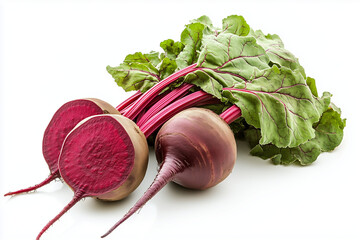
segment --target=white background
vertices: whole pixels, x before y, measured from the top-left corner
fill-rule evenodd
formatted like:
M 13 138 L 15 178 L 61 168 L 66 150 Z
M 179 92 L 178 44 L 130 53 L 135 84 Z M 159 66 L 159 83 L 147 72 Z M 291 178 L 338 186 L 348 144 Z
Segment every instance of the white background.
M 333 101 L 342 108 L 344 117 L 348 119 L 343 142 L 334 152 L 322 154 L 314 164 L 308 167 L 290 166 L 275 166 L 266 161 L 250 156 L 248 146 L 243 142 L 238 143 L 238 160 L 232 174 L 220 185 L 203 192 L 186 190 L 173 184 L 168 185 L 136 214 L 106 239 L 203 239 L 290 240 L 305 239 L 309 240 L 360 239 L 360 207 L 359 186 L 360 182 L 359 139 L 359 51 L 359 3 L 355 1 L 183 1 L 33 1 L 10 0 L 1 2 L 0 15 L 0 194 L 38 183 L 50 174 L 41 152 L 42 134 L 53 114 L 64 102 L 85 97 L 97 97 L 117 106 L 127 95 L 115 83 L 105 69 L 107 65 L 115 66 L 121 62 L 126 54 L 141 51 L 160 50 L 159 42 L 168 38 L 178 40 L 183 27 L 190 20 L 206 13 L 217 26 L 221 26 L 221 19 L 231 14 L 243 15 L 251 27 L 280 35 L 286 47 L 297 56 L 309 75 L 316 79 L 319 92 L 328 91 L 334 94 Z M 34 239 L 46 223 L 55 216 L 72 197 L 72 191 L 59 180 L 35 192 L 14 197 L 0 197 L 0 240 Z M 148 172 L 140 187 L 127 199 L 114 203 L 106 203 L 90 198 L 80 202 L 57 222 L 43 235 L 43 239 L 97 239 L 123 215 L 148 187 L 156 173 L 155 157 L 151 154 Z

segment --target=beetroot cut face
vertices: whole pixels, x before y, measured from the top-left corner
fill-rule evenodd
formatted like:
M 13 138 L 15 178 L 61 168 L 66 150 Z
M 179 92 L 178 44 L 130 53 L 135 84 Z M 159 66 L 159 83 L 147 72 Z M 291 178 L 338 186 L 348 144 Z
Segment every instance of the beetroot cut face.
M 68 102 L 58 109 L 58 110 L 54 115 L 47 127 L 44 133 L 43 141 L 42 145 L 43 151 L 43 155 L 47 162 L 49 166 L 51 172 L 58 171 L 58 159 L 63 142 L 68 133 L 82 120 L 90 116 L 101 114 L 105 113 L 99 106 L 92 101 L 84 99 L 81 99 Z
M 117 118 L 125 118 L 119 115 L 115 116 L 105 114 L 89 117 L 83 121 L 72 130 L 67 136 L 63 144 L 59 159 L 59 169 L 62 179 L 74 190 L 74 196 L 70 203 L 52 220 L 44 227 L 37 237 L 38 240 L 44 232 L 67 211 L 81 199 L 85 197 L 96 197 L 110 192 L 115 190 L 125 182 L 132 171 L 134 165 L 135 151 L 130 137 L 127 132 Z
M 106 115 L 91 118 L 72 131 L 70 135 L 66 138 L 59 160 L 59 167 L 60 173 L 64 181 L 75 191 L 83 191 L 85 196 L 96 196 L 110 191 L 114 189 L 124 181 L 131 171 L 134 163 L 134 158 L 135 152 L 130 138 L 123 126 L 113 117 Z
M 53 116 L 44 133 L 42 148 L 44 158 L 50 170 L 50 175 L 42 182 L 34 186 L 5 194 L 6 196 L 23 193 L 35 190 L 49 183 L 60 176 L 58 169 L 58 159 L 63 142 L 68 133 L 82 120 L 90 116 L 107 113 L 118 113 L 116 109 L 109 104 L 99 99 L 90 98 L 88 99 L 80 99 L 67 102 L 59 108 Z

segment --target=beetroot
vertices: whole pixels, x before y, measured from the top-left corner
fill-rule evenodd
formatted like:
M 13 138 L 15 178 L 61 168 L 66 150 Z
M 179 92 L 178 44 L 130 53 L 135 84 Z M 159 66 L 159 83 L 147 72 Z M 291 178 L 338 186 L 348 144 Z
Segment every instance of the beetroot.
M 65 138 L 58 161 L 59 171 L 62 178 L 74 191 L 74 196 L 71 202 L 52 220 L 44 227 L 37 237 L 38 240 L 44 232 L 57 220 L 76 203 L 81 199 L 85 197 L 95 197 L 99 199 L 112 201 L 121 199 L 127 196 L 139 185 L 143 178 L 147 167 L 148 149 L 146 139 L 144 135 L 135 124 L 129 119 L 117 114 L 103 114 L 89 117 L 80 122 Z
M 80 99 L 71 101 L 66 103 L 59 108 L 53 116 L 44 133 L 42 148 L 44 158 L 50 170 L 50 175 L 43 181 L 35 186 L 12 192 L 5 194 L 5 196 L 28 192 L 35 190 L 49 183 L 53 180 L 60 177 L 58 169 L 58 159 L 62 144 L 66 136 L 79 122 L 87 117 L 100 114 L 109 113 L 115 114 L 119 112 L 109 104 L 99 99 L 90 98 L 88 99 Z
M 179 113 L 169 121 L 160 129 L 155 142 L 156 156 L 161 168 L 167 167 L 172 169 L 174 177 L 173 181 L 185 187 L 193 189 L 206 189 L 219 183 L 229 175 L 234 165 L 236 158 L 236 143 L 233 133 L 227 123 L 217 115 L 210 110 L 199 108 L 192 108 Z M 159 174 L 158 178 L 165 179 Z
M 203 190 L 214 186 L 226 178 L 232 170 L 236 159 L 236 143 L 233 133 L 227 123 L 220 117 L 211 111 L 203 108 L 192 108 L 183 111 L 177 114 L 162 126 L 157 135 L 155 142 L 156 157 L 160 166 L 158 174 L 150 187 L 122 219 L 115 224 L 103 237 L 107 236 L 119 225 L 127 219 L 164 187 L 168 182 L 173 181 L 187 188 Z M 241 115 L 239 109 L 237 116 Z

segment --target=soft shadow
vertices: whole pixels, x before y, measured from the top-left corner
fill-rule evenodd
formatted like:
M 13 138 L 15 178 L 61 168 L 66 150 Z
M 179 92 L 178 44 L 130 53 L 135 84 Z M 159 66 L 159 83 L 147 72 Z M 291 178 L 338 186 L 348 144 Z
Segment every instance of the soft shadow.
M 116 201 L 109 201 L 103 200 L 96 198 L 92 198 L 93 200 L 93 204 L 99 207 L 106 207 L 104 208 L 111 207 L 117 207 L 122 205 L 126 205 L 131 203 L 135 200 L 134 196 L 131 195 L 123 199 Z
M 187 195 L 196 195 L 203 194 L 204 191 L 202 190 L 198 190 L 186 188 L 177 184 L 173 182 L 171 182 L 168 184 L 168 188 L 172 194 Z
M 194 200 L 203 199 L 211 197 L 211 195 L 216 194 L 216 185 L 215 187 L 203 190 L 198 190 L 186 188 L 171 181 L 168 185 L 166 190 L 171 194 L 168 197 L 172 199 L 176 199 L 176 201 L 190 201 Z
M 237 139 L 236 141 L 237 149 L 237 163 L 244 164 L 242 163 L 247 164 L 259 166 L 260 165 L 272 165 L 271 161 L 268 160 L 264 160 L 258 157 L 254 156 L 253 157 L 250 153 L 251 149 L 247 141 L 241 139 Z
M 92 209 L 90 210 L 104 213 L 108 212 L 123 211 L 127 209 L 138 200 L 133 196 L 131 195 L 123 199 L 116 201 L 106 201 L 95 198 L 88 198 L 87 201 L 86 208 Z

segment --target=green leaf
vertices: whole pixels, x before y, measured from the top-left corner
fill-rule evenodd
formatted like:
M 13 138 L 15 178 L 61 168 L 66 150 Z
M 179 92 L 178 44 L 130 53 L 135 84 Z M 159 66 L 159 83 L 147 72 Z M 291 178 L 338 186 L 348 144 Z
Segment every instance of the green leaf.
M 165 40 L 160 43 L 160 47 L 164 50 L 164 57 L 166 57 L 172 60 L 175 60 L 179 54 L 183 49 L 184 48 L 184 44 L 181 42 L 175 42 L 175 41 L 171 39 L 166 39 L 168 40 Z
M 190 21 L 190 23 L 200 23 L 205 26 L 204 27 L 203 34 L 206 35 L 214 35 L 217 31 L 221 30 L 219 29 L 214 27 L 212 23 L 212 22 L 208 16 L 204 15 L 196 19 Z
M 330 104 L 330 108 L 331 108 L 339 114 L 341 115 L 341 109 L 335 105 L 335 104 L 331 102 Z
M 316 137 L 310 142 L 312 142 L 321 148 L 321 150 L 326 152 L 334 150 L 341 142 L 343 137 L 343 130 L 346 125 L 346 119 L 342 119 L 338 109 L 335 109 L 331 107 L 322 115 L 321 119 L 314 127 L 316 131 Z
M 202 38 L 203 38 L 203 31 L 206 27 L 201 23 L 197 22 L 193 22 L 195 23 L 188 24 L 181 34 L 181 41 L 185 46 L 182 51 L 178 56 L 176 60 L 177 66 L 181 69 L 186 67 L 192 64 L 197 61 L 198 55 L 198 51 L 200 50 Z
M 173 73 L 174 73 L 177 68 L 177 65 L 175 61 L 170 59 L 167 57 L 165 57 L 162 61 L 160 66 L 159 69 L 159 74 L 161 79 L 163 79 L 167 77 Z
M 241 16 L 236 15 L 232 15 L 222 20 L 224 21 L 222 23 L 223 27 L 222 32 L 227 33 L 231 33 L 240 36 L 246 36 L 248 35 L 250 31 L 250 27 L 249 26 L 246 22 L 244 18 Z
M 177 68 L 176 59 L 181 51 L 183 50 L 184 46 L 184 44 L 180 42 L 175 42 L 175 41 L 171 39 L 166 39 L 168 40 L 165 40 L 160 43 L 160 47 L 165 51 L 161 55 L 161 63 L 159 67 L 160 78 L 163 79 L 167 77 L 176 71 Z
M 307 77 L 306 79 L 306 83 L 309 87 L 312 93 L 315 97 L 318 97 L 318 94 L 315 82 L 315 79 L 311 78 L 312 77 Z
M 135 63 L 129 64 L 124 63 L 116 67 L 107 66 L 107 70 L 112 76 L 115 80 L 117 84 L 123 88 L 126 91 L 140 90 L 141 92 L 145 92 L 161 80 L 157 74 L 159 73 L 151 69 L 144 65 Z
M 151 52 L 148 54 L 144 54 L 140 52 L 135 52 L 137 53 L 127 55 L 123 63 L 116 67 L 107 66 L 107 70 L 112 76 L 115 80 L 118 85 L 122 87 L 126 91 L 139 90 L 143 92 L 147 91 L 150 88 L 161 80 L 158 69 L 156 67 L 160 62 L 159 53 L 155 52 Z
M 319 120 L 323 110 L 330 102 L 329 97 L 319 100 L 314 98 L 303 77 L 298 71 L 294 72 L 284 67 L 280 69 L 274 65 L 273 67 L 259 72 L 256 77 L 246 82 L 236 85 L 232 88 L 226 88 L 223 95 L 228 96 L 230 100 L 242 110 L 242 115 L 248 124 L 261 129 L 261 134 L 260 145 L 271 143 L 279 147 L 295 147 L 315 137 L 315 132 L 311 125 Z
M 341 118 L 340 114 L 332 108 L 330 108 L 324 112 L 319 122 L 314 125 L 315 137 L 312 139 L 296 147 L 288 148 L 279 148 L 272 144 L 262 145 L 258 143 L 261 137 L 260 130 L 253 128 L 245 131 L 245 136 L 252 148 L 250 153 L 255 156 L 261 157 L 263 159 L 271 159 L 275 165 L 276 164 L 288 165 L 297 162 L 303 165 L 308 165 L 312 163 L 316 160 L 320 153 L 334 150 L 341 142 L 343 137 L 343 130 L 346 124 L 346 120 Z
M 256 31 L 251 31 L 249 35 L 254 36 L 256 39 L 257 43 L 263 47 L 267 53 L 269 57 L 272 64 L 275 64 L 280 67 L 284 66 L 293 70 L 299 70 L 304 77 L 306 76 L 303 68 L 300 64 L 297 58 L 289 51 L 285 49 L 282 41 L 279 36 L 275 34 L 271 35 L 271 34 L 264 35 L 260 29 Z
M 136 63 L 141 63 L 145 64 L 151 68 L 156 69 L 155 67 L 160 63 L 159 54 L 158 52 L 152 51 L 150 53 L 146 54 L 144 54 L 140 52 L 135 52 L 137 53 L 127 55 L 124 60 L 124 63 L 129 63 L 127 64 Z
M 222 33 L 216 36 L 210 37 L 203 41 L 204 45 L 197 62 L 198 68 L 195 72 L 189 74 L 185 77 L 185 81 L 199 86 L 203 90 L 221 99 L 222 97 L 222 88 L 233 86 L 237 84 L 242 83 L 254 77 L 254 73 L 258 72 L 263 69 L 267 69 L 269 60 L 263 48 L 258 45 L 253 37 L 239 37 L 239 36 L 227 33 Z
M 199 68 L 205 68 L 214 69 L 220 72 L 228 73 L 234 76 L 247 79 L 254 75 L 254 69 L 263 69 L 268 68 L 269 59 L 266 54 L 263 48 L 257 44 L 255 39 L 252 37 L 239 37 L 239 36 L 227 33 L 223 33 L 204 40 L 204 47 L 200 54 L 197 64 Z
M 218 99 L 222 99 L 222 94 L 221 94 L 223 86 L 217 81 L 217 79 L 210 75 L 207 71 L 202 70 L 198 70 L 194 72 L 186 75 L 184 79 L 186 83 L 187 82 L 200 87 L 202 90 L 218 98 Z

